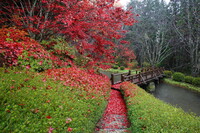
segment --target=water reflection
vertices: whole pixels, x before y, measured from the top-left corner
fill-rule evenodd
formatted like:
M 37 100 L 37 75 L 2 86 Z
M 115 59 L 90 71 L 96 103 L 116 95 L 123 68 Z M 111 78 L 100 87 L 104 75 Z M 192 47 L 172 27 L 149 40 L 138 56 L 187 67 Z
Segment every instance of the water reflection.
M 174 86 L 167 84 L 161 83 L 156 86 L 156 90 L 152 93 L 155 97 L 161 100 L 176 106 L 179 107 L 181 107 L 184 111 L 189 112 L 193 112 L 200 116 L 200 95 L 191 91 L 180 87 Z

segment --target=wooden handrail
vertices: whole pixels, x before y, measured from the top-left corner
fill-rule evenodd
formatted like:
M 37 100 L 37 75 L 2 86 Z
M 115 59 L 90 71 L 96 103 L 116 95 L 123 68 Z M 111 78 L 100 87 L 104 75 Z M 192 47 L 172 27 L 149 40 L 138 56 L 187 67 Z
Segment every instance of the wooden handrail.
M 163 67 L 161 68 L 152 68 L 142 69 L 141 72 L 140 71 L 138 75 L 136 70 L 136 74 L 132 75 L 134 74 L 131 75 L 131 71 L 123 73 L 111 74 L 111 81 L 112 85 L 126 81 L 130 81 L 135 83 L 138 84 L 142 84 L 142 83 L 146 84 L 146 82 L 150 81 L 148 80 L 158 79 L 158 78 L 163 76 L 164 67 L 163 69 Z M 120 76 L 121 80 L 116 82 L 114 82 L 114 77 L 116 76 Z

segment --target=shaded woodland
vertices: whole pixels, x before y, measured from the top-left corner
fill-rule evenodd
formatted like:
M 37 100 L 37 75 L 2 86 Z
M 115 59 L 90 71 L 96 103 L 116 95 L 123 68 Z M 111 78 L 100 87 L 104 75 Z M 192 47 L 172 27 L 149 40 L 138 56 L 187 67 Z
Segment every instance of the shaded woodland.
M 168 4 L 163 0 L 146 0 L 140 1 L 136 0 L 132 0 L 128 6 L 132 8 L 133 13 L 138 14 L 137 16 L 138 23 L 130 27 L 125 28 L 131 31 L 127 32 L 126 39 L 133 43 L 131 44 L 134 50 L 137 57 L 137 60 L 140 66 L 143 66 L 148 64 L 154 66 L 163 66 L 167 69 L 177 71 L 179 71 L 196 76 L 200 74 L 200 0 L 171 0 Z

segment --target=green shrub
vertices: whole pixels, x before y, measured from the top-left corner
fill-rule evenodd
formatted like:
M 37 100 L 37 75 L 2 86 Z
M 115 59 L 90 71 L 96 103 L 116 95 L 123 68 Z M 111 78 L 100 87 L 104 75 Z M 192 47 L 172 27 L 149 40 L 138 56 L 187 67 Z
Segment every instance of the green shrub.
M 111 67 L 114 69 L 118 69 L 118 67 L 119 66 L 115 65 Z
M 196 77 L 198 78 L 193 78 L 192 84 L 196 86 L 199 86 L 200 88 L 200 77 Z
M 191 84 L 192 84 L 194 77 L 190 76 L 185 76 L 185 82 Z
M 164 73 L 167 78 L 171 78 L 172 75 L 172 71 L 166 70 L 165 69 Z
M 173 75 L 173 80 L 181 82 L 185 81 L 184 80 L 185 75 L 184 74 L 179 72 L 175 72 Z
M 120 70 L 124 70 L 125 68 L 126 67 L 122 66 L 121 65 Z

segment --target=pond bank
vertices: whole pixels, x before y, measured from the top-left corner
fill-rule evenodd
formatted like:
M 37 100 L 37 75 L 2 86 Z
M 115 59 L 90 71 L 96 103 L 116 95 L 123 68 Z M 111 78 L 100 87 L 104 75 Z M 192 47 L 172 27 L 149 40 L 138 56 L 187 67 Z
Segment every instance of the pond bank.
M 190 113 L 191 111 L 199 116 L 200 116 L 200 95 L 187 89 L 177 86 L 176 86 L 169 84 L 163 83 L 159 83 L 161 84 L 156 85 L 155 91 L 152 92 L 153 95 L 157 98 L 178 108 L 182 108 L 185 111 Z
M 200 87 L 197 87 L 193 85 L 186 83 L 182 82 L 178 82 L 168 78 L 165 78 L 163 81 L 166 83 L 177 86 L 191 90 L 200 94 Z

